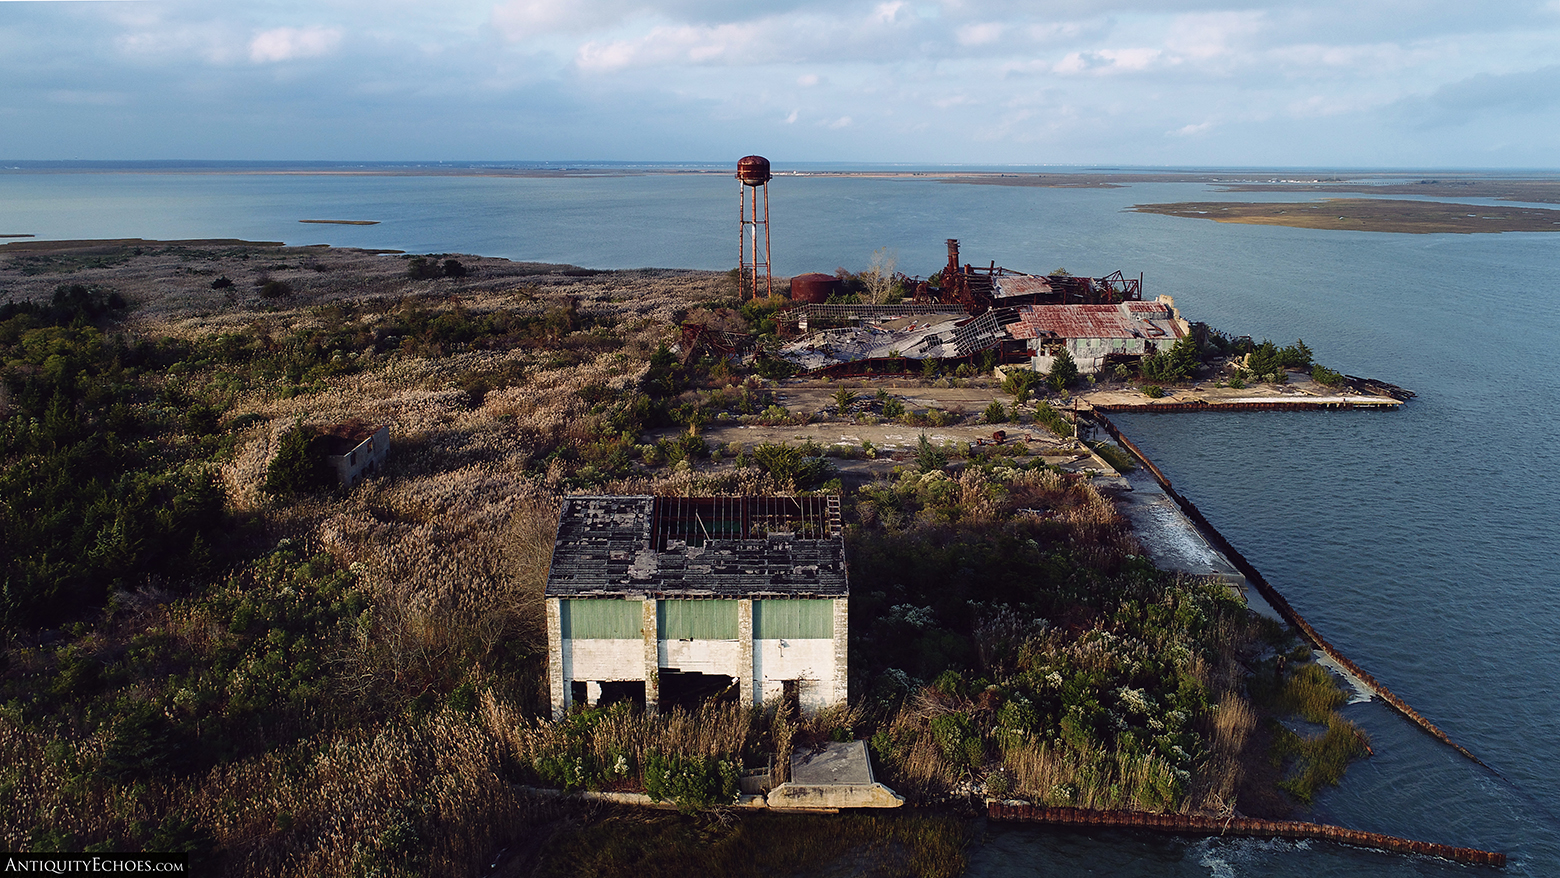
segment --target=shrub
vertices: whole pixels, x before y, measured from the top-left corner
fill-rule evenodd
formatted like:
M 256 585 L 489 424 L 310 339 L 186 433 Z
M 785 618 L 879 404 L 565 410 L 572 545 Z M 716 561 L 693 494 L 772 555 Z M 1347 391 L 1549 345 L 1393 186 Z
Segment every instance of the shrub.
M 270 299 L 276 299 L 290 297 L 294 292 L 293 288 L 286 281 L 278 280 L 265 280 L 260 286 L 259 292 L 262 297 Z
M 758 466 L 782 484 L 793 490 L 803 490 L 828 478 L 833 472 L 833 467 L 828 461 L 818 454 L 816 446 L 793 446 L 783 443 L 763 443 L 753 449 L 752 457 Z
M 1047 381 L 1053 390 L 1059 391 L 1065 388 L 1078 378 L 1079 372 L 1076 365 L 1069 352 L 1063 347 L 1055 356 L 1052 367 L 1047 376 Z
M 1005 423 L 1009 421 L 1009 416 L 1008 411 L 999 400 L 993 400 L 984 412 L 984 416 L 986 423 L 995 424 Z
M 1340 373 L 1318 364 L 1313 364 L 1311 368 L 1311 376 L 1314 381 L 1325 386 L 1336 387 L 1344 383 L 1344 376 Z
M 1038 404 L 1035 416 L 1035 421 L 1045 427 L 1060 438 L 1067 438 L 1073 436 L 1074 428 L 1048 403 L 1043 401 Z
M 1148 385 L 1143 385 L 1140 389 L 1143 394 L 1149 398 L 1154 399 L 1161 398 L 1165 395 L 1162 386 L 1150 384 Z
M 946 451 L 932 444 L 924 433 L 919 436 L 916 459 L 918 467 L 922 473 L 940 471 L 947 466 L 948 456 Z
M 1012 395 L 1016 404 L 1022 404 L 1029 399 L 1035 386 L 1042 380 L 1040 374 L 1030 369 L 1022 369 L 1016 368 L 1007 372 L 1001 386 L 1003 391 Z
M 684 813 L 691 813 L 719 804 L 735 803 L 739 792 L 739 767 L 730 760 L 707 757 L 685 757 L 652 752 L 647 756 L 644 768 L 644 780 L 647 793 L 656 801 L 671 801 Z
M 266 493 L 278 497 L 287 497 L 319 491 L 334 484 L 335 476 L 325 459 L 320 438 L 314 431 L 304 426 L 300 421 L 281 436 L 278 451 L 267 468 L 263 488 Z

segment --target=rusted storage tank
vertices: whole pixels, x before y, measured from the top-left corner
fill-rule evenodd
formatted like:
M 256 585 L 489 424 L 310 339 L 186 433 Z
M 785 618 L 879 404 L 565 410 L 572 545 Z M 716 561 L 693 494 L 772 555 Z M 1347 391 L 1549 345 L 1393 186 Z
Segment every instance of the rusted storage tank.
M 791 300 L 800 303 L 825 303 L 830 296 L 838 291 L 839 279 L 832 275 L 817 273 L 809 273 L 793 277 L 791 281 Z
M 738 160 L 737 177 L 742 184 L 753 187 L 764 185 L 772 178 L 770 162 L 767 158 L 755 155 L 749 155 Z

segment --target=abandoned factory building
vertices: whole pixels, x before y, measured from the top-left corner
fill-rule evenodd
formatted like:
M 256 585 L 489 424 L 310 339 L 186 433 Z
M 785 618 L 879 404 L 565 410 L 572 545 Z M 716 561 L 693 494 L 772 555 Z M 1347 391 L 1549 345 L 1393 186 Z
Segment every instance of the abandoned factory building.
M 648 711 L 724 694 L 749 707 L 791 698 L 806 712 L 847 700 L 847 576 L 838 497 L 684 498 L 640 496 L 572 496 L 564 498 L 546 590 L 550 693 L 554 715 L 562 716 L 575 702 L 641 700 Z

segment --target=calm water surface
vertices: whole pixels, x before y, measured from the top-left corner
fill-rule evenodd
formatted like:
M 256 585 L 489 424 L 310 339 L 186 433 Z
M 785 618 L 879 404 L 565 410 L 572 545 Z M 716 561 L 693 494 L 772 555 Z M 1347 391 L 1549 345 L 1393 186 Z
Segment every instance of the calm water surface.
M 1118 416 L 1117 422 L 1324 636 L 1491 766 L 1474 766 L 1374 701 L 1344 709 L 1373 739 L 1376 755 L 1353 766 L 1341 786 L 1319 797 L 1315 819 L 1425 840 L 1510 853 L 1512 875 L 1560 876 L 1560 573 L 1556 356 L 1560 333 L 1560 234 L 1400 235 L 1244 226 L 1122 212 L 1136 202 L 1291 198 L 1275 194 L 1215 194 L 1198 184 L 1140 184 L 1108 190 L 1056 190 L 942 184 L 922 179 L 780 178 L 770 185 L 776 273 L 862 268 L 877 247 L 895 247 L 901 270 L 925 276 L 945 262 L 943 238 L 960 237 L 966 259 L 1033 271 L 1144 273 L 1146 295 L 1171 294 L 1189 318 L 1283 344 L 1302 337 L 1331 368 L 1402 384 L 1420 395 L 1399 412 Z M 583 179 L 173 175 L 123 174 L 0 175 L 0 233 L 33 233 L 42 238 L 236 238 L 498 256 L 608 268 L 659 266 L 727 269 L 736 262 L 736 183 L 725 176 L 653 176 Z M 1280 876 L 1453 875 L 1471 870 L 1438 861 L 1310 843 L 1188 839 L 1114 832 L 1082 833 L 993 824 L 971 850 L 971 875 Z M 299 219 L 380 220 L 377 226 L 301 226 Z

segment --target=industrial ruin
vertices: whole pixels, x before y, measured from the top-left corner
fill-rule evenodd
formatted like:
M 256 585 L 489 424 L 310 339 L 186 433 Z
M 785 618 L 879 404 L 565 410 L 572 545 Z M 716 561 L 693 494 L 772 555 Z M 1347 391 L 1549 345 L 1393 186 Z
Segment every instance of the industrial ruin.
M 550 693 L 554 715 L 562 717 L 573 705 L 629 700 L 651 711 L 675 704 L 691 706 L 706 697 L 732 697 L 743 706 L 772 704 L 784 699 L 809 712 L 847 700 L 847 576 L 838 497 L 732 497 L 572 496 L 564 498 L 546 589 Z
M 809 375 L 839 377 L 920 371 L 929 360 L 941 369 L 979 363 L 983 368 L 1012 364 L 1046 373 L 1064 349 L 1082 374 L 1096 373 L 1118 363 L 1129 364 L 1164 350 L 1193 331 L 1167 296 L 1142 301 L 1142 278 L 1127 278 L 1119 271 L 1097 278 L 1061 274 L 1033 275 L 990 264 L 984 267 L 960 262 L 959 241 L 948 239 L 948 264 L 929 281 L 897 276 L 901 288 L 914 293 L 898 303 L 837 303 L 841 278 L 823 274 L 805 274 L 791 279 L 791 306 L 774 317 L 782 336 L 790 340 L 773 353 Z M 700 347 L 731 356 L 743 356 L 752 351 L 754 338 L 685 324 L 682 349 L 687 356 Z

